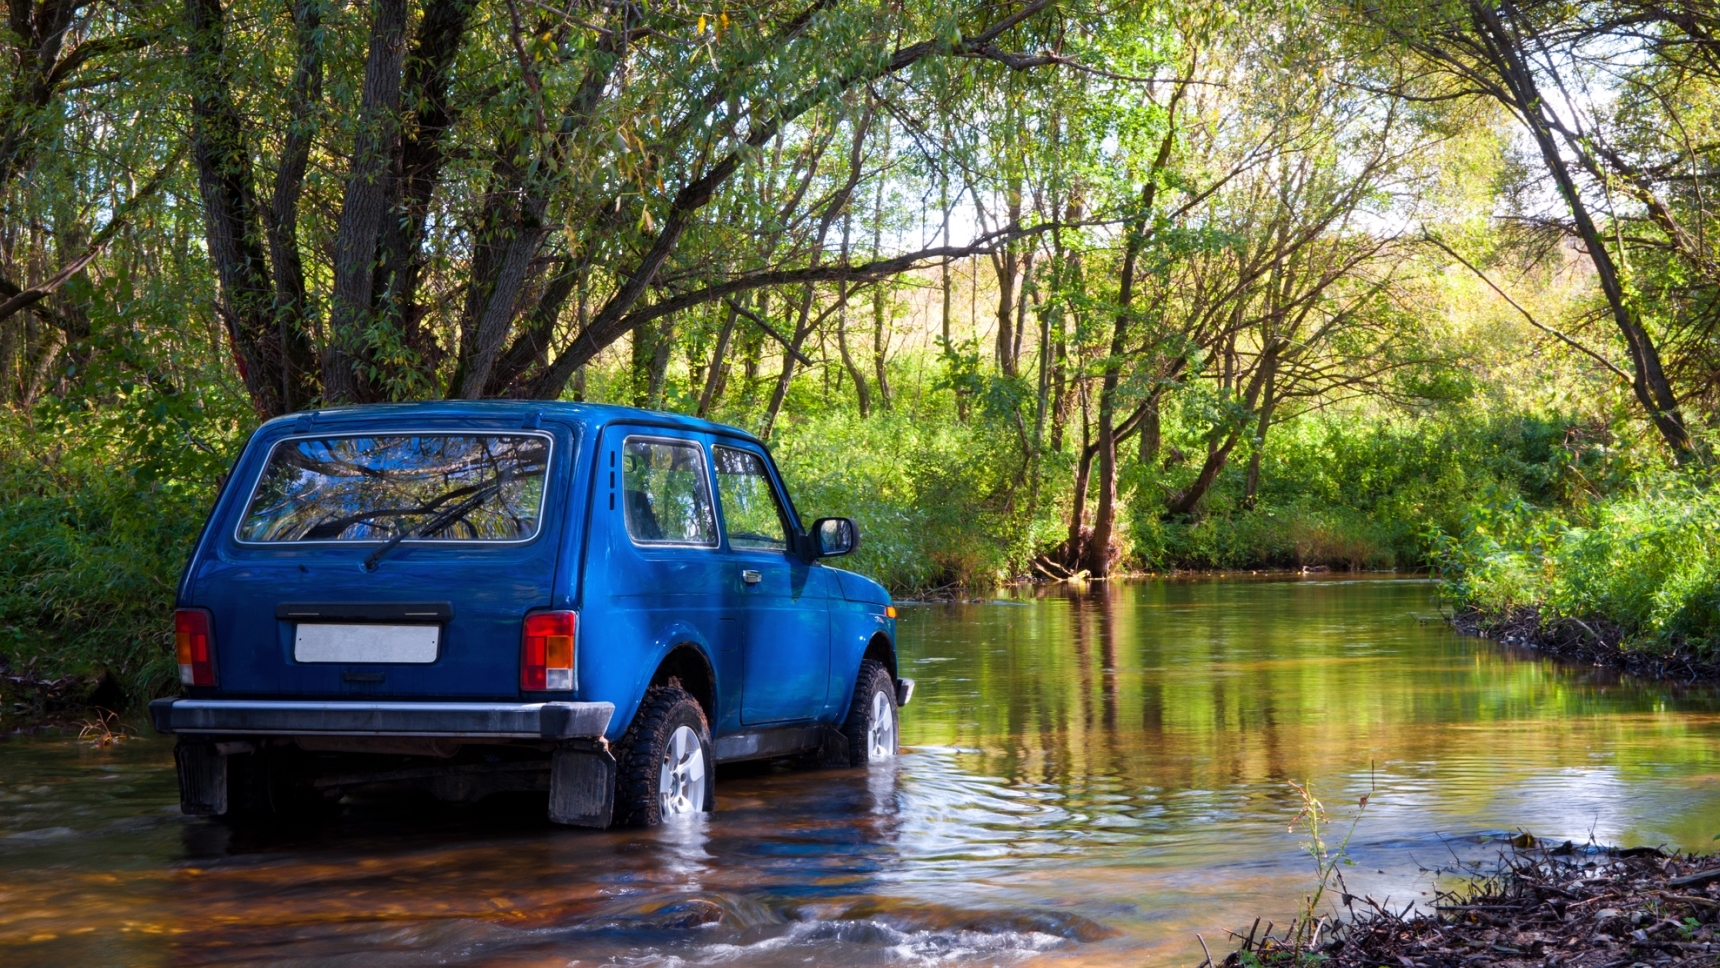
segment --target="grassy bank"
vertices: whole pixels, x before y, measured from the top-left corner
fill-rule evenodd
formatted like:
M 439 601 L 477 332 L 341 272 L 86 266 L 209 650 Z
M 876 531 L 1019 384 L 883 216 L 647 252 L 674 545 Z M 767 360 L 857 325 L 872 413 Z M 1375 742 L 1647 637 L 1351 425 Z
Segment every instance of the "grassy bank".
M 1720 505 L 1702 468 L 1681 471 L 1647 465 L 1614 488 L 1585 493 L 1580 499 L 1550 507 L 1495 492 L 1476 502 L 1459 526 L 1435 535 L 1434 560 L 1446 578 L 1446 593 L 1454 604 L 1476 611 L 1478 628 L 1558 651 L 1607 650 L 1711 664 L 1720 659 Z

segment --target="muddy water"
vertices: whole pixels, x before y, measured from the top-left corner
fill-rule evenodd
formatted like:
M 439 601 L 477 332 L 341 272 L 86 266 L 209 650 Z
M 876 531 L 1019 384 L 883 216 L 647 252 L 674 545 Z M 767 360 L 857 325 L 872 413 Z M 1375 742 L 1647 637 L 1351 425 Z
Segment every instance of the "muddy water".
M 240 826 L 179 818 L 168 743 L 147 737 L 104 751 L 66 739 L 16 739 L 0 745 L 0 964 L 126 964 L 521 965 L 1196 964 L 1201 934 L 1217 949 L 1226 929 L 1293 914 L 1312 877 L 1300 834 L 1285 830 L 1299 805 L 1286 781 L 1305 780 L 1346 823 L 1360 794 L 1374 791 L 1351 844 L 1350 889 L 1409 902 L 1431 889 L 1434 868 L 1489 857 L 1519 828 L 1547 837 L 1706 848 L 1720 831 L 1720 700 L 1563 666 L 1452 635 L 1438 622 L 1430 584 L 1404 581 L 1160 582 L 983 604 L 904 608 L 900 648 L 920 688 L 903 721 L 908 753 L 887 770 L 723 774 L 713 819 L 654 830 L 599 833 L 555 829 L 538 820 L 541 802 L 492 802 L 466 809 L 395 800 L 349 803 L 340 817 L 310 829 Z

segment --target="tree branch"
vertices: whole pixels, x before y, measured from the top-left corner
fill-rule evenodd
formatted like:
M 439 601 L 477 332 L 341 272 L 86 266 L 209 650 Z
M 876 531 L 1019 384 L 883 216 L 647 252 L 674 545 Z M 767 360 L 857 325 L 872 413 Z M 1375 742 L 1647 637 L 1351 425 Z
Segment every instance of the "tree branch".
M 1568 335 L 1541 323 L 1526 309 L 1519 304 L 1477 267 L 1431 233 L 1425 233 L 1424 238 L 1460 263 L 1502 298 L 1533 327 L 1555 337 L 1562 342 L 1599 363 L 1628 386 L 1632 383 L 1632 378 L 1613 363 Z

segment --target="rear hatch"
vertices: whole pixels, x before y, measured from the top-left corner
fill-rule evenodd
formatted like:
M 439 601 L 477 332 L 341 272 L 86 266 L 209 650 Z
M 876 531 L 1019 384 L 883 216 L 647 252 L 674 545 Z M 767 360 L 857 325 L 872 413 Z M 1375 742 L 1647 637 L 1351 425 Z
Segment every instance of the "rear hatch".
M 212 518 L 182 590 L 182 604 L 211 612 L 219 695 L 252 697 L 517 698 L 521 623 L 528 610 L 555 607 L 559 553 L 569 545 L 568 487 L 578 450 L 576 428 L 530 420 L 414 415 L 413 409 L 391 408 L 305 422 L 269 424 L 249 444 Z

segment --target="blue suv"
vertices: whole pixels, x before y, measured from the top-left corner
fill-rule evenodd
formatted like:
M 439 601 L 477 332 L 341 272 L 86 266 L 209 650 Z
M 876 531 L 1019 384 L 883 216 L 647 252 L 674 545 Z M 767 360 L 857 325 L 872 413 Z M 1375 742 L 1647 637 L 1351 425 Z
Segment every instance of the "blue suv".
M 783 757 L 859 766 L 896 755 L 898 712 L 914 691 L 896 665 L 895 610 L 882 586 L 820 562 L 856 548 L 857 527 L 847 518 L 823 518 L 804 529 L 766 447 L 744 431 L 700 420 L 618 407 L 538 402 L 452 402 L 331 409 L 284 417 L 264 424 L 244 447 L 193 550 L 178 591 L 174 633 L 184 697 L 150 704 L 155 728 L 174 735 L 183 811 L 192 815 L 298 811 L 377 784 L 421 789 L 446 800 L 467 801 L 503 791 L 547 791 L 549 818 L 571 825 L 645 824 L 713 809 L 716 764 Z

